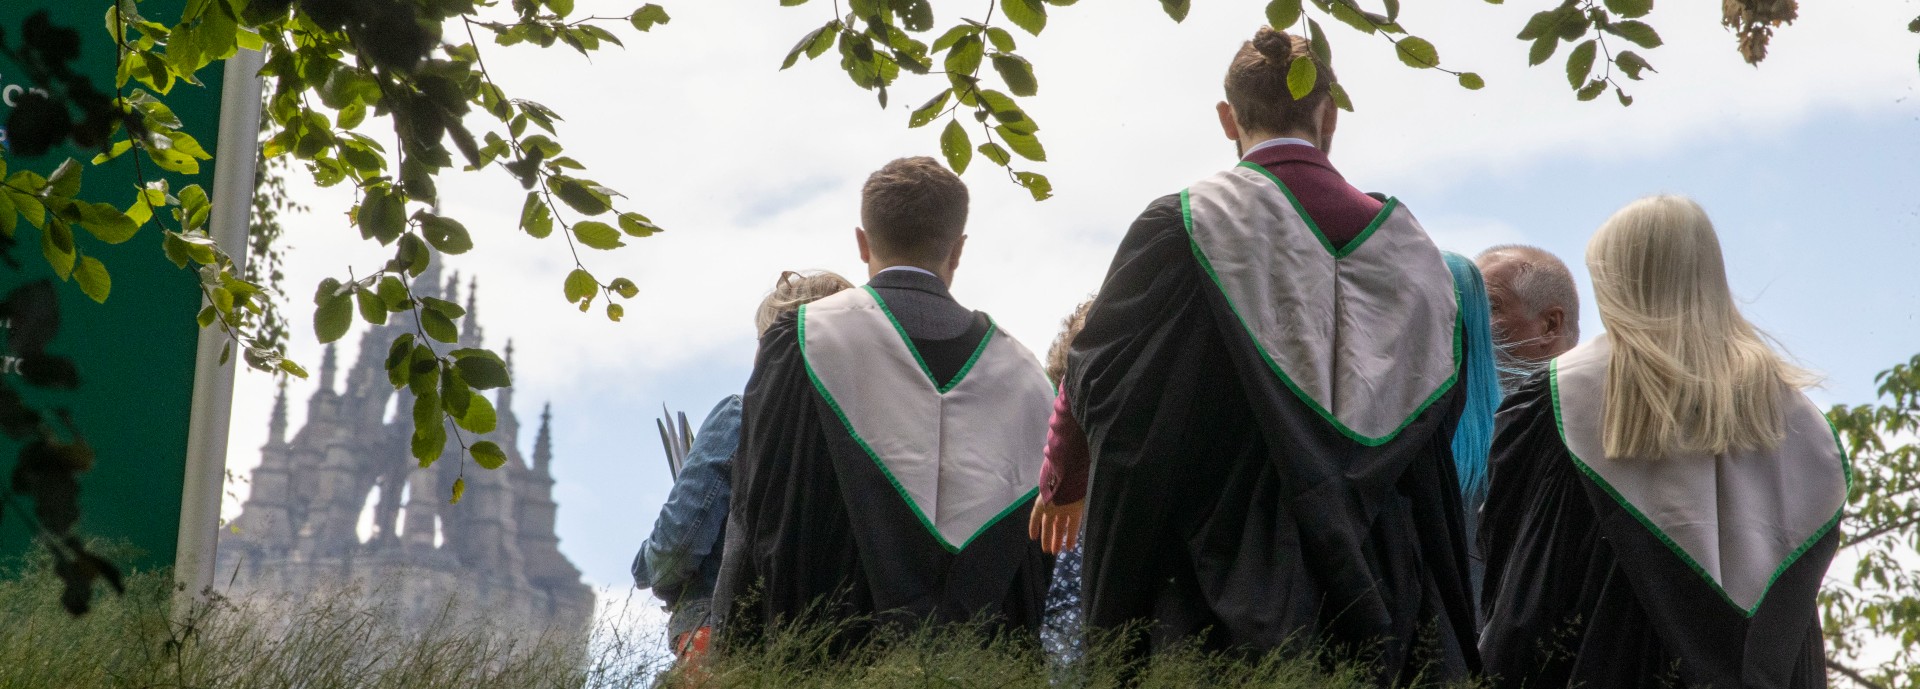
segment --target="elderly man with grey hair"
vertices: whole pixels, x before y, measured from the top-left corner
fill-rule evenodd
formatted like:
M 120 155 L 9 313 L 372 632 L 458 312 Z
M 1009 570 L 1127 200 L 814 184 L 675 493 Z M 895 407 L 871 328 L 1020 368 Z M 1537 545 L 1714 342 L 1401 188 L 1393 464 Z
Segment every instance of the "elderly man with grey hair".
M 1488 292 L 1493 337 L 1501 356 L 1502 388 L 1510 393 L 1530 374 L 1542 369 L 1547 362 L 1573 348 L 1579 341 L 1579 306 L 1577 290 L 1571 272 L 1561 260 L 1545 250 L 1531 246 L 1509 244 L 1492 247 L 1482 252 L 1474 259 L 1483 274 Z

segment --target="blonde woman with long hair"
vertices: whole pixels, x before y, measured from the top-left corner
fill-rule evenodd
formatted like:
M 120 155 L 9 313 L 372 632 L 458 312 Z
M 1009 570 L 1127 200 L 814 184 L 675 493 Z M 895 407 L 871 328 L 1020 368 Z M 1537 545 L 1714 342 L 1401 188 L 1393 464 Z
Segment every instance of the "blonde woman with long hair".
M 1632 202 L 1605 222 L 1589 243 L 1586 258 L 1606 333 L 1558 358 L 1504 404 L 1493 456 L 1490 493 L 1479 536 L 1488 556 L 1482 655 L 1488 675 L 1501 687 L 1825 687 L 1824 652 L 1815 596 L 1837 546 L 1837 524 L 1850 482 L 1849 466 L 1823 415 L 1801 391 L 1813 378 L 1784 358 L 1740 312 L 1730 291 L 1717 235 L 1703 208 L 1685 196 L 1655 196 Z

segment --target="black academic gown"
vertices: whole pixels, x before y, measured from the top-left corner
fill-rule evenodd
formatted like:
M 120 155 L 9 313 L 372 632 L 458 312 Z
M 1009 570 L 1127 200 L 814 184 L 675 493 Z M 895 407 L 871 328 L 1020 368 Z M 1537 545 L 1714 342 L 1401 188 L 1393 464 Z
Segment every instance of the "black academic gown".
M 1342 435 L 1278 381 L 1192 253 L 1177 196 L 1159 198 L 1139 217 L 1124 240 L 1070 357 L 1068 390 L 1088 436 L 1094 467 L 1086 519 L 1084 595 L 1090 627 L 1110 631 L 1143 624 L 1149 633 L 1132 649 L 1136 655 L 1181 640 L 1198 640 L 1203 647 L 1257 654 L 1279 649 L 1366 656 L 1384 683 L 1456 678 L 1478 668 L 1459 491 L 1449 444 L 1464 398 L 1456 387 L 1425 409 L 1392 442 L 1368 448 Z
M 878 626 L 982 621 L 996 628 L 1038 633 L 1052 562 L 1026 535 L 1025 518 L 1002 519 L 958 553 L 948 552 L 925 528 L 886 477 L 847 431 L 810 381 L 800 350 L 796 315 L 785 314 L 761 337 L 755 368 L 744 396 L 744 426 L 729 520 L 730 535 L 715 600 L 728 643 L 752 643 L 782 623 L 796 621 L 843 625 L 834 645 L 841 650 L 866 639 Z M 888 271 L 874 277 L 870 283 L 905 329 L 933 375 L 943 381 L 955 376 L 989 330 L 986 316 L 958 305 L 938 279 L 912 272 Z M 1013 512 L 1024 516 L 1030 503 Z
M 1780 574 L 1754 615 L 1746 618 L 1573 463 L 1557 424 L 1549 377 L 1542 372 L 1503 403 L 1490 466 L 1490 487 L 1479 534 L 1487 559 L 1484 603 L 1489 618 L 1481 641 L 1486 673 L 1496 687 L 1635 687 L 1806 688 L 1826 686 L 1823 643 L 1815 596 L 1837 544 L 1838 529 L 1830 530 Z

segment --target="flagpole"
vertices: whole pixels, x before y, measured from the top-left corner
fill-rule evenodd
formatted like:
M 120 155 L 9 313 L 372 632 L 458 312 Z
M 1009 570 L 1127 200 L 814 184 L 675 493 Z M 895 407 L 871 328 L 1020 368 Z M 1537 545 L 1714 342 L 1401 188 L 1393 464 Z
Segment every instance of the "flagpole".
M 237 351 L 221 363 L 222 350 L 229 344 L 226 334 L 218 328 L 201 328 L 198 337 L 175 567 L 176 593 L 195 601 L 213 585 L 231 415 Z M 212 238 L 231 257 L 236 275 L 245 271 L 258 148 L 262 85 L 259 73 L 264 60 L 261 52 L 242 49 L 225 61 L 210 216 Z M 176 606 L 175 614 L 184 614 L 188 606 Z

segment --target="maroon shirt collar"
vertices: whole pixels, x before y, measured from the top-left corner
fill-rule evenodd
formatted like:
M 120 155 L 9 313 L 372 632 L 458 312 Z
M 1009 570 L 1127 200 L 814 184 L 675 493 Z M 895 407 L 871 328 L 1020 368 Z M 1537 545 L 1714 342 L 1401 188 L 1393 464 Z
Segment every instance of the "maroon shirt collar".
M 1338 172 L 1332 165 L 1326 154 L 1316 147 L 1301 145 L 1280 145 L 1255 151 L 1245 158 L 1245 162 L 1251 162 L 1266 168 L 1271 168 L 1281 164 L 1296 163 L 1316 166 L 1339 177 Z

